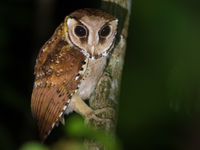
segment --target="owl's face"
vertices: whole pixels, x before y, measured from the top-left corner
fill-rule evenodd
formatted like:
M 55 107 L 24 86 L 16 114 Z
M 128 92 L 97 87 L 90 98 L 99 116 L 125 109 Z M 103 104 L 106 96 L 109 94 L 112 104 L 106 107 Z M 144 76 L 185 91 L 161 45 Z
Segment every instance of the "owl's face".
M 98 10 L 96 13 L 92 12 L 92 14 L 86 10 L 81 10 L 74 13 L 72 13 L 66 20 L 66 21 L 68 32 L 67 32 L 69 40 L 72 44 L 81 49 L 84 54 L 88 57 L 93 59 L 97 59 L 108 55 L 113 46 L 117 30 L 117 28 L 118 20 L 110 15 L 104 12 L 102 12 Z

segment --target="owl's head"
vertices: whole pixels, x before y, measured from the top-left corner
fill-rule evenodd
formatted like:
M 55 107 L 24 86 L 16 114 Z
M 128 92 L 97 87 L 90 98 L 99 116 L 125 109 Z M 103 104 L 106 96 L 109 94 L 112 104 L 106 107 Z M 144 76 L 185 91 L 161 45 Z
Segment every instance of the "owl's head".
M 81 49 L 84 54 L 88 57 L 93 59 L 97 59 L 108 55 L 112 48 L 114 44 L 115 38 L 117 31 L 117 27 L 118 21 L 116 18 L 109 14 L 103 11 L 94 9 L 81 9 L 72 13 L 65 19 L 65 23 L 67 26 L 68 31 L 67 33 L 68 38 L 71 43 L 72 44 Z

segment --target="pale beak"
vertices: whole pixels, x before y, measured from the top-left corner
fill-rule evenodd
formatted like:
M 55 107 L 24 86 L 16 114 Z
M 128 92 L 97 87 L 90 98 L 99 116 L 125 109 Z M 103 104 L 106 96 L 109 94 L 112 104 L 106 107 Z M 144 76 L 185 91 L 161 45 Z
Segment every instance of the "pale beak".
M 93 57 L 95 49 L 94 44 L 91 48 L 91 54 Z

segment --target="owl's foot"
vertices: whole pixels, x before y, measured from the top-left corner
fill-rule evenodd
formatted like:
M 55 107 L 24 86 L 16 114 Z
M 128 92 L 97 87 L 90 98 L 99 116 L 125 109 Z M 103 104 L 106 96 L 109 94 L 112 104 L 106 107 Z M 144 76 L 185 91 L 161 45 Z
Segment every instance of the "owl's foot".
M 113 127 L 113 122 L 112 118 L 114 118 L 113 116 L 115 111 L 111 108 L 101 108 L 103 109 L 98 109 L 94 110 L 86 116 L 85 117 L 85 122 L 88 124 L 92 123 L 93 125 L 94 123 L 95 127 L 100 128 L 102 128 L 110 130 L 112 127 L 113 129 L 112 125 Z
M 114 109 L 110 108 L 106 108 L 98 109 L 94 110 L 89 107 L 79 96 L 75 95 L 74 95 L 71 100 L 70 104 L 70 108 L 71 108 L 76 112 L 80 114 L 80 115 L 84 117 L 86 123 L 90 123 L 95 125 L 95 127 L 100 128 L 109 129 L 113 128 L 114 123 L 112 122 L 115 121 L 110 119 L 115 118 L 114 115 L 115 115 L 114 111 L 115 113 Z

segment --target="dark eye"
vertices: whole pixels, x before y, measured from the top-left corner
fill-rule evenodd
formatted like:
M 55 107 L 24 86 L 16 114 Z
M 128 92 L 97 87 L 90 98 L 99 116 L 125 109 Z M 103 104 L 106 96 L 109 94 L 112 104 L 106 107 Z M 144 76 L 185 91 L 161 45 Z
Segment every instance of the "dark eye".
M 111 31 L 110 26 L 107 25 L 101 29 L 99 34 L 101 37 L 105 37 L 109 35 L 110 31 Z
M 75 27 L 74 31 L 77 36 L 81 38 L 85 37 L 87 34 L 86 28 L 83 26 L 79 25 Z

